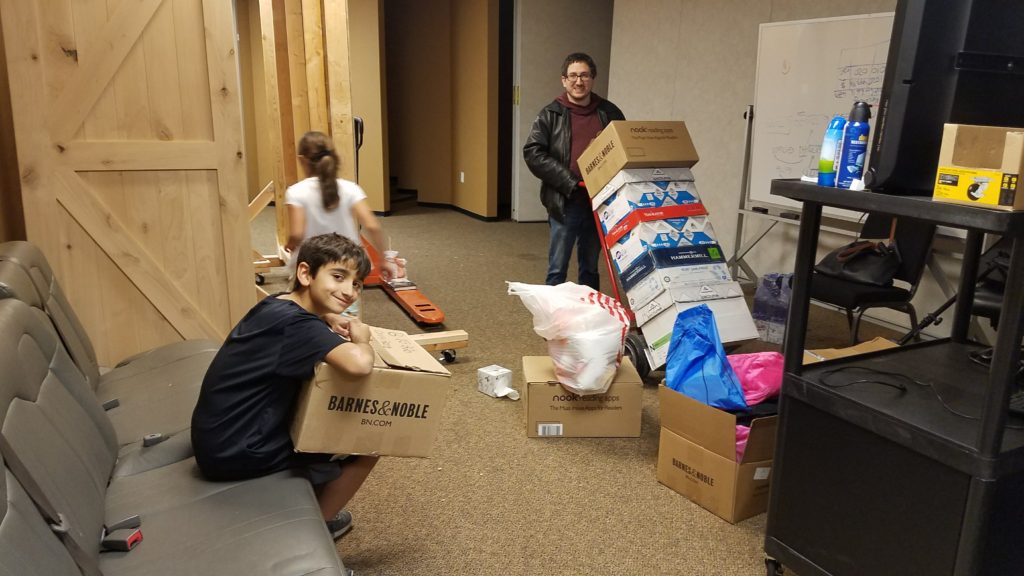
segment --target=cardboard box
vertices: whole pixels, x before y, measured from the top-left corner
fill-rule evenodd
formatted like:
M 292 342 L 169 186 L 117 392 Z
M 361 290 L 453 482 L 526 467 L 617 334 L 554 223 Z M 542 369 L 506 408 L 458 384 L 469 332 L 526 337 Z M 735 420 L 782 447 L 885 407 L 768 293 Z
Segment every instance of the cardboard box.
M 683 218 L 674 218 L 641 223 L 614 242 L 608 244 L 609 254 L 619 272 L 626 270 L 648 251 L 657 249 L 690 247 L 705 245 L 717 245 L 717 239 L 709 219 L 705 216 L 694 216 Z
M 630 183 L 623 186 L 605 202 L 596 206 L 594 210 L 597 214 L 603 229 L 606 233 L 634 210 L 658 208 L 666 208 L 683 205 L 701 204 L 694 182 L 680 181 L 670 181 L 668 182 L 648 182 Z
M 678 286 L 663 291 L 649 302 L 641 307 L 633 309 L 636 324 L 639 328 L 664 311 L 670 308 L 676 303 L 698 303 L 713 300 L 742 297 L 743 293 L 741 285 L 737 282 L 731 281 L 729 282 L 700 283 L 689 286 Z
M 520 396 L 518 392 L 512 388 L 512 372 L 508 369 L 498 365 L 491 365 L 477 369 L 478 387 L 479 391 L 489 396 L 497 398 L 507 397 L 513 400 L 518 400 Z
M 642 380 L 628 358 L 623 358 L 615 378 L 605 394 L 582 396 L 569 392 L 556 381 L 551 358 L 546 356 L 525 356 L 523 360 L 527 432 L 527 437 L 639 437 L 641 429 L 642 391 Z
M 676 121 L 613 121 L 591 142 L 578 160 L 578 164 L 591 197 L 602 191 L 606 184 L 614 178 L 619 171 L 628 168 L 641 168 L 692 167 L 699 159 L 684 123 Z
M 300 393 L 291 430 L 292 439 L 297 451 L 336 454 L 361 454 L 426 457 L 432 453 L 434 440 L 442 418 L 450 385 L 450 373 L 435 359 L 403 331 L 371 328 L 375 358 L 373 372 L 364 378 L 343 375 L 324 362 L 318 366 L 313 379 L 304 386 Z
M 620 170 L 596 195 L 592 194 L 592 205 L 595 210 L 621 188 L 629 184 L 640 183 L 653 183 L 661 185 L 665 185 L 670 182 L 694 182 L 693 173 L 687 168 L 636 168 Z
M 629 268 L 619 274 L 620 283 L 627 292 L 631 290 L 647 276 L 656 272 L 661 275 L 666 286 L 690 281 L 695 274 L 711 270 L 717 277 L 719 272 L 724 272 L 724 280 L 731 280 L 725 258 L 718 244 L 670 248 L 662 248 L 645 251 Z M 721 268 L 705 268 L 707 265 L 720 264 Z
M 630 309 L 635 312 L 650 302 L 666 290 L 672 288 L 684 288 L 729 282 L 731 278 L 727 264 L 723 262 L 719 263 L 660 269 L 655 267 L 653 256 L 648 255 L 640 259 L 627 273 L 620 275 Z
M 675 302 L 640 327 L 642 333 L 650 351 L 651 369 L 658 369 L 666 363 L 673 330 L 678 313 L 705 303 L 712 310 L 721 343 L 727 343 L 755 339 L 759 337 L 745 300 L 742 296 L 731 298 L 698 302 Z
M 868 353 L 898 347 L 898 344 L 881 337 L 877 337 L 869 341 L 863 342 L 854 346 L 843 348 L 818 349 L 814 350 L 805 350 L 803 356 L 803 365 L 829 360 Z
M 1024 160 L 1024 128 L 1013 128 L 950 124 L 945 124 L 933 197 L 935 201 L 965 204 L 1010 211 L 1024 210 L 1024 191 L 1021 186 L 1020 176 Z
M 644 222 L 651 222 L 668 219 L 707 215 L 706 209 L 702 203 L 694 203 L 671 206 L 666 206 L 647 208 L 641 208 L 633 210 L 616 224 L 607 229 L 602 225 L 602 231 L 605 235 L 606 246 L 613 244 L 626 234 Z
M 735 523 L 767 510 L 772 462 L 774 454 L 777 416 L 753 419 L 742 461 L 736 462 L 736 416 L 706 405 L 662 385 L 659 390 L 661 429 L 657 470 L 658 481 L 729 522 Z

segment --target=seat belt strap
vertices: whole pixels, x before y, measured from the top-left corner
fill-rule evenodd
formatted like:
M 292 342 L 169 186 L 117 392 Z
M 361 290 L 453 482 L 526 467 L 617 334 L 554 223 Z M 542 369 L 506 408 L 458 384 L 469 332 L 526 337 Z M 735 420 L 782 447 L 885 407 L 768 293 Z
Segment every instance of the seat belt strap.
M 32 476 L 5 436 L 0 432 L 0 453 L 10 471 L 18 482 L 25 490 L 43 517 L 68 551 L 83 576 L 103 576 L 96 559 L 86 552 L 69 532 L 70 525 L 65 517 L 57 511 L 40 486 Z

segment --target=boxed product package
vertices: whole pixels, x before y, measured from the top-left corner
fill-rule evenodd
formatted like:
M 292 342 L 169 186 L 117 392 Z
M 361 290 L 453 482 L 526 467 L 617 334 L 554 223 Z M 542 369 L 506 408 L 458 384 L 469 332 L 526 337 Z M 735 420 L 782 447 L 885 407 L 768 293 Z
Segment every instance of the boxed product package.
M 611 385 L 605 394 L 582 396 L 569 392 L 557 382 L 550 356 L 528 356 L 523 358 L 527 431 L 527 437 L 638 437 L 640 433 L 642 402 L 642 380 L 628 358 L 623 358 Z
M 933 197 L 937 201 L 958 203 L 1010 211 L 1024 210 L 1024 192 L 1021 188 L 1020 176 L 1024 160 L 1024 128 L 1012 128 L 954 124 L 945 124 Z
M 632 183 L 624 185 L 605 202 L 595 206 L 594 210 L 597 214 L 603 230 L 606 232 L 635 210 L 657 208 L 665 208 L 683 205 L 699 204 L 700 200 L 693 182 L 681 181 L 671 181 L 667 182 L 644 182 Z
M 684 122 L 676 121 L 613 121 L 606 126 L 584 151 L 578 160 L 578 164 L 591 197 L 601 192 L 604 187 L 621 170 L 627 168 L 678 167 L 691 168 L 699 159 Z
M 741 296 L 730 298 L 692 302 L 674 302 L 640 327 L 648 347 L 651 369 L 658 369 L 666 363 L 673 329 L 678 313 L 705 303 L 713 313 L 721 342 L 728 343 L 759 338 L 758 334 L 745 299 Z
M 717 244 L 717 240 L 709 219 L 703 215 L 683 218 L 673 218 L 642 223 L 619 238 L 616 242 L 608 244 L 609 254 L 619 272 L 626 270 L 649 250 Z
M 712 272 L 717 276 L 720 271 L 725 273 L 725 280 L 731 280 L 722 251 L 717 244 L 670 248 L 660 248 L 646 251 L 619 275 L 622 286 L 628 292 L 648 276 L 655 272 L 659 273 L 667 286 L 695 280 L 696 276 Z M 703 267 L 721 263 L 721 269 L 709 269 Z
M 477 369 L 478 390 L 486 395 L 497 398 L 506 397 L 512 400 L 518 400 L 520 396 L 518 392 L 512 386 L 512 372 L 508 369 L 498 365 L 491 365 Z
M 772 462 L 774 454 L 777 417 L 772 416 L 753 419 L 742 460 L 736 461 L 736 416 L 699 402 L 662 385 L 659 389 L 661 429 L 657 469 L 657 480 L 730 523 L 735 523 L 767 510 Z
M 619 276 L 626 293 L 627 301 L 631 310 L 636 311 L 671 287 L 689 287 L 723 283 L 732 281 L 726 262 L 657 269 L 652 255 L 645 255 L 625 273 Z
M 693 173 L 687 168 L 634 168 L 621 170 L 598 192 L 592 195 L 592 205 L 595 210 L 620 189 L 629 184 L 651 183 L 663 189 L 667 189 L 671 184 L 678 186 L 680 182 L 694 182 Z M 695 187 L 689 190 L 696 196 Z
M 803 364 L 808 364 L 845 357 L 859 355 L 888 349 L 898 347 L 898 344 L 882 337 L 877 337 L 871 340 L 866 341 L 856 345 L 844 348 L 833 348 L 827 349 L 805 350 L 803 356 Z
M 642 326 L 665 310 L 673 307 L 675 303 L 693 303 L 730 298 L 742 297 L 743 293 L 740 283 L 733 281 L 727 282 L 705 283 L 697 283 L 687 286 L 678 286 L 663 291 L 644 305 L 633 309 L 636 324 L 638 327 Z
M 370 375 L 359 377 L 341 374 L 326 363 L 319 364 L 312 380 L 305 384 L 299 396 L 291 432 L 296 451 L 336 454 L 361 454 L 426 457 L 432 453 L 434 440 L 442 418 L 450 385 L 450 372 L 404 332 L 371 327 L 371 344 L 375 354 L 374 367 Z
M 643 222 L 652 222 L 666 219 L 698 216 L 707 214 L 705 207 L 699 203 L 666 206 L 647 208 L 640 208 L 631 211 L 614 225 L 607 228 L 602 225 L 602 230 L 605 235 L 605 243 L 609 246 Z

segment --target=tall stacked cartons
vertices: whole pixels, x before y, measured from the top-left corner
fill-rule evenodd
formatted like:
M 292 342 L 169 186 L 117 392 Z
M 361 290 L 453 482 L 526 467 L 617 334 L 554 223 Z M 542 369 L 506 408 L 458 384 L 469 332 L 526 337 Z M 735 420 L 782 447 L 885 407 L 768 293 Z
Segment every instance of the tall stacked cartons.
M 579 162 L 610 259 L 625 294 L 625 298 L 648 345 L 647 353 L 652 370 L 665 364 L 675 318 L 678 312 L 705 303 L 712 309 L 723 343 L 756 338 L 757 332 L 738 283 L 733 281 L 707 212 L 699 197 L 691 168 L 699 159 L 684 122 L 644 121 L 616 121 L 609 124 L 584 152 Z

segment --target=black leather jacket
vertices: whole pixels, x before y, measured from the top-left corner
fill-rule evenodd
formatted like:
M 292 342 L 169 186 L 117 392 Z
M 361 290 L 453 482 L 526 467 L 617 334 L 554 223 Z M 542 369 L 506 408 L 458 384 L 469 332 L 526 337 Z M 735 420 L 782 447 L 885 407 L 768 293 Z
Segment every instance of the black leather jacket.
M 571 173 L 569 168 L 571 145 L 571 124 L 570 113 L 564 105 L 556 100 L 541 110 L 534 123 L 523 149 L 524 159 L 531 172 L 542 181 L 540 193 L 541 201 L 551 217 L 560 222 L 564 220 L 564 204 L 577 187 L 578 179 Z M 620 109 L 609 101 L 601 99 L 596 108 L 603 128 L 611 121 L 625 119 Z

